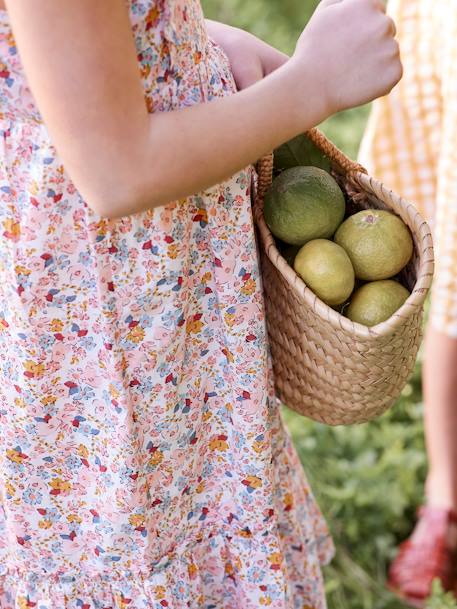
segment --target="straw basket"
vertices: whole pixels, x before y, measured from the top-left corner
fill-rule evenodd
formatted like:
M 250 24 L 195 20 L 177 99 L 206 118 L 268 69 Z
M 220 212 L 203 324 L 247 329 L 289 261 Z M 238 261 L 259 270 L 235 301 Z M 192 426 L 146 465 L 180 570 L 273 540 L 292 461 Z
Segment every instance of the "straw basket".
M 318 421 L 333 425 L 362 423 L 380 415 L 393 405 L 404 387 L 413 369 L 421 339 L 423 304 L 431 284 L 434 266 L 432 238 L 429 228 L 413 205 L 400 198 L 378 181 L 368 176 L 363 168 L 349 159 L 316 129 L 306 134 L 331 161 L 333 175 L 346 194 L 348 207 L 355 211 L 368 208 L 388 209 L 399 215 L 411 231 L 414 242 L 414 253 L 411 261 L 401 275 L 401 281 L 412 293 L 406 302 L 389 320 L 371 328 L 354 323 L 323 303 L 304 283 L 281 255 L 263 217 L 263 198 L 272 181 L 273 157 L 265 157 L 258 164 L 258 186 L 253 208 L 258 234 L 268 333 L 270 342 L 277 395 L 284 404 L 301 414 Z

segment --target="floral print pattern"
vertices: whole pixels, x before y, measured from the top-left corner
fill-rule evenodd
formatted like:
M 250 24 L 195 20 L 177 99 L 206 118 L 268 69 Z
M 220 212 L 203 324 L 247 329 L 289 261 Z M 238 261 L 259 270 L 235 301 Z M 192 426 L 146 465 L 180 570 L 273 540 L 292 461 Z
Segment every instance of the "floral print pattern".
M 259 609 L 324 609 L 325 603 L 320 565 L 331 557 L 332 544 L 281 419 L 273 388 L 250 203 L 253 174 L 251 167 L 208 191 L 158 209 L 113 221 L 102 219 L 83 202 L 61 164 L 26 83 L 6 13 L 0 13 L 0 367 L 0 609 Z M 130 13 L 147 103 L 151 111 L 168 111 L 233 93 L 234 84 L 226 56 L 208 37 L 198 0 L 130 0 Z

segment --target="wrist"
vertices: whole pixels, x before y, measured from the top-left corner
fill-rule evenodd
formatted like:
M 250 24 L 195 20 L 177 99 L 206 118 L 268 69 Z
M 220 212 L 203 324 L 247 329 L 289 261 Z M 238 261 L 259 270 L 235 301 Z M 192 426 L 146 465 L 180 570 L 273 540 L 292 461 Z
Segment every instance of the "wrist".
M 319 67 L 317 63 L 313 63 L 311 53 L 305 66 L 303 58 L 294 56 L 282 67 L 284 87 L 288 94 L 285 109 L 289 114 L 298 134 L 319 124 L 334 113 L 324 84 L 319 76 Z

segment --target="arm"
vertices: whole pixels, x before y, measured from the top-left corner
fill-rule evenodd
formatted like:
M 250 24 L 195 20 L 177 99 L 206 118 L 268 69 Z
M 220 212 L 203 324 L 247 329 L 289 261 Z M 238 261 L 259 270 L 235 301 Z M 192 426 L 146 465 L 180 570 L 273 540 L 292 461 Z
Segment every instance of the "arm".
M 400 76 L 398 49 L 388 32 L 387 19 L 375 5 L 377 0 L 346 0 L 319 10 L 299 41 L 294 58 L 258 83 L 231 97 L 176 112 L 147 114 L 125 0 L 39 0 L 8 0 L 7 5 L 20 53 L 31 87 L 54 142 L 76 186 L 91 207 L 102 215 L 113 217 L 139 212 L 202 190 L 223 180 L 291 137 L 321 121 L 332 112 L 367 101 L 389 90 Z M 324 37 L 336 41 L 337 49 L 322 51 L 322 40 L 317 51 L 315 44 Z M 346 10 L 344 20 L 354 22 L 350 29 L 341 27 L 341 8 Z M 347 73 L 351 64 L 355 64 L 353 84 Z M 374 78 L 370 73 L 374 70 L 380 73 Z M 347 64 L 341 65 L 341 55 Z
M 247 32 L 216 21 L 206 20 L 208 35 L 223 48 L 230 62 L 236 85 L 238 90 L 242 90 L 260 80 L 282 66 L 290 58 L 285 54 L 281 52 Z

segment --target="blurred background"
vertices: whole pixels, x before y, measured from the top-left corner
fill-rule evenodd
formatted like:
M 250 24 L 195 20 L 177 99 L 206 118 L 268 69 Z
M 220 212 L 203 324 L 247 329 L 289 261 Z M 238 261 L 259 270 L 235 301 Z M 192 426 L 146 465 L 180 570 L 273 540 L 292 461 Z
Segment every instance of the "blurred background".
M 426 469 L 422 422 L 422 404 L 419 361 L 414 377 L 406 387 L 396 407 L 380 419 L 368 424 L 345 428 L 332 428 L 312 423 L 289 412 L 284 414 L 315 492 L 331 528 L 337 547 L 337 555 L 331 566 L 326 569 L 327 590 L 329 609 L 402 609 L 406 607 L 385 589 L 385 571 L 398 543 L 412 530 L 416 507 L 423 501 L 422 492 Z M 304 25 L 318 4 L 318 0 L 202 0 L 206 16 L 246 29 L 285 52 L 291 53 Z M 354 159 L 369 112 L 368 106 L 339 114 L 326 121 L 321 127 L 328 137 Z M 455 604 L 438 591 L 429 604 L 429 609 L 457 608 Z

